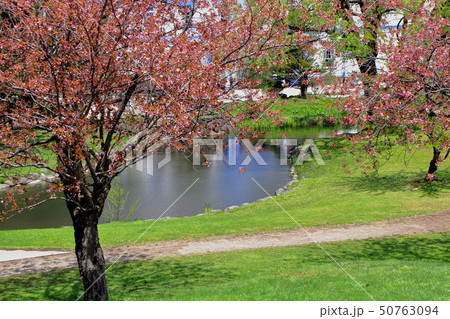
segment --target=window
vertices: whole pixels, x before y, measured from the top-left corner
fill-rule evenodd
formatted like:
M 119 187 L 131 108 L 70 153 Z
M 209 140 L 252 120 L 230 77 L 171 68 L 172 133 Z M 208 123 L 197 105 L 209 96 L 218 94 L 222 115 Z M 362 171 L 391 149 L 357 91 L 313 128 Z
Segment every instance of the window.
M 333 50 L 324 50 L 324 58 L 325 62 L 331 62 L 333 61 L 335 57 L 334 52 Z

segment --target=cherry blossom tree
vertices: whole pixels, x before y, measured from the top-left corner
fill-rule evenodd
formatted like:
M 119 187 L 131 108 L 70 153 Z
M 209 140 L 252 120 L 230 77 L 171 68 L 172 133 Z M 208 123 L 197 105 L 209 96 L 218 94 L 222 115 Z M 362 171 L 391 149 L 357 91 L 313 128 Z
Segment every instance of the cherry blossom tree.
M 407 22 L 402 28 L 390 32 L 391 41 L 386 41 L 379 47 L 388 69 L 372 78 L 369 92 L 362 97 L 354 92 L 368 90 L 367 86 L 353 87 L 353 93 L 346 98 L 343 109 L 348 112 L 344 124 L 362 129 L 359 134 L 350 138 L 356 144 L 361 140 L 366 142 L 364 149 L 375 159 L 376 155 L 397 145 L 405 146 L 409 152 L 418 147 L 432 146 L 433 152 L 426 177 L 427 180 L 435 180 L 439 165 L 448 157 L 450 144 L 449 140 L 450 122 L 449 96 L 450 92 L 450 57 L 449 28 L 450 20 L 436 10 L 443 1 L 428 1 L 423 6 L 410 6 L 406 1 L 401 9 Z
M 208 134 L 214 128 L 214 121 L 202 121 L 203 117 L 213 114 L 219 114 L 228 121 L 230 128 L 242 116 L 229 113 L 234 104 L 226 105 L 221 101 L 226 92 L 224 74 L 229 70 L 244 67 L 247 58 L 262 56 L 265 52 L 283 47 L 279 21 L 285 18 L 287 11 L 277 0 L 252 0 L 245 7 L 232 0 L 185 1 L 145 0 L 3 0 L 0 5 L 1 18 L 0 28 L 0 171 L 5 178 L 16 178 L 30 166 L 56 173 L 60 180 L 50 185 L 49 196 L 55 198 L 62 192 L 73 222 L 76 254 L 86 300 L 107 300 L 108 294 L 105 273 L 105 260 L 100 244 L 97 226 L 113 179 L 125 169 L 163 144 L 169 144 L 176 149 L 183 149 L 192 137 Z M 20 211 L 23 207 L 11 193 L 1 199 L 7 207 Z
M 297 4 L 311 13 L 308 19 L 311 30 L 328 34 L 328 43 L 324 43 L 324 48 L 334 50 L 339 54 L 356 60 L 360 73 L 354 75 L 343 85 L 339 84 L 338 90 L 347 97 L 342 110 L 348 112 L 344 124 L 358 127 L 361 133 L 350 138 L 357 146 L 362 139 L 366 142 L 364 146 L 366 152 L 371 155 L 376 167 L 377 163 L 376 155 L 396 145 L 404 145 L 409 152 L 416 147 L 432 146 L 433 154 L 426 177 L 429 181 L 435 179 L 439 164 L 448 157 L 448 121 L 449 117 L 448 100 L 449 87 L 448 78 L 449 59 L 448 30 L 448 1 L 440 0 L 423 0 L 419 1 L 401 0 L 329 0 L 311 1 L 305 0 Z M 392 28 L 387 26 L 388 19 L 398 19 L 398 24 Z

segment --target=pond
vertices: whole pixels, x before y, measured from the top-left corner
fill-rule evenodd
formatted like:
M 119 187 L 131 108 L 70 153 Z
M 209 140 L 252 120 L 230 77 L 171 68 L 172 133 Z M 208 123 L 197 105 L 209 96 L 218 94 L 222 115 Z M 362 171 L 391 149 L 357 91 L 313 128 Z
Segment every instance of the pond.
M 130 192 L 123 211 L 128 212 L 130 206 L 139 199 L 138 208 L 129 220 L 143 220 L 163 218 L 192 216 L 204 213 L 205 207 L 221 210 L 233 205 L 240 205 L 245 202 L 252 202 L 268 195 L 255 183 L 255 179 L 269 194 L 273 195 L 277 189 L 286 185 L 291 179 L 288 166 L 281 163 L 280 146 L 272 145 L 270 139 L 281 139 L 280 133 L 285 132 L 287 138 L 297 139 L 297 144 L 301 144 L 305 139 L 316 139 L 329 136 L 335 129 L 330 127 L 309 127 L 307 128 L 294 128 L 272 131 L 262 137 L 267 141 L 257 153 L 261 158 L 253 156 L 240 143 L 236 144 L 235 153 L 231 148 L 225 149 L 223 154 L 224 160 L 210 161 L 210 165 L 195 165 L 192 156 L 180 153 L 171 153 L 169 162 L 158 169 L 158 163 L 162 163 L 167 155 L 163 153 L 154 154 L 152 161 L 148 161 L 129 168 L 120 175 L 120 184 L 125 193 Z M 53 228 L 71 225 L 71 219 L 63 200 L 51 200 L 31 210 L 16 214 L 6 221 L 0 224 L 0 230 L 40 228 Z M 28 187 L 29 194 L 45 192 L 45 185 Z M 108 222 L 106 218 L 102 216 L 101 223 Z M 228 142 L 232 145 L 234 139 L 230 138 Z M 252 140 L 252 145 L 256 144 L 258 140 Z

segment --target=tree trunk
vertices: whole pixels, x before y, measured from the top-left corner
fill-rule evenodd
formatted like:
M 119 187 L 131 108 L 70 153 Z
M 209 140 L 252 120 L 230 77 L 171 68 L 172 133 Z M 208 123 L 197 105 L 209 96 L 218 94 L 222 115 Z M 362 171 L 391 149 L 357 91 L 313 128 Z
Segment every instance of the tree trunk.
M 435 180 L 436 178 L 436 176 L 435 175 L 438 169 L 438 164 L 441 151 L 435 147 L 433 147 L 433 157 L 431 161 L 430 162 L 428 172 L 426 177 L 425 178 L 426 180 Z M 431 179 L 428 177 L 433 176 L 433 178 Z
M 301 77 L 300 82 L 301 96 L 302 98 L 306 98 L 307 96 L 308 80 L 308 76 L 305 72 Z
M 369 99 L 370 95 L 370 91 L 372 78 L 376 75 L 377 75 L 377 70 L 375 58 L 369 58 L 363 61 L 358 61 L 360 71 L 364 76 L 363 82 L 364 86 L 364 97 Z
M 369 40 L 367 39 L 366 47 L 367 53 L 365 57 L 361 58 L 357 58 L 357 62 L 359 67 L 360 72 L 363 76 L 364 94 L 364 98 L 369 98 L 371 93 L 371 86 L 373 77 L 377 75 L 377 70 L 376 59 L 378 55 L 378 45 L 377 43 L 378 39 L 378 35 L 376 31 L 374 31 L 378 29 L 378 21 L 372 21 L 371 24 L 373 28 L 370 32 L 372 39 Z M 370 114 L 373 111 L 369 110 Z
M 98 229 L 98 219 L 101 212 L 95 211 L 82 211 L 77 207 L 71 211 L 73 223 L 75 239 L 75 250 L 78 262 L 79 271 L 84 287 L 84 300 L 89 301 L 103 301 L 108 299 L 108 292 L 105 274 L 105 260 L 102 249 L 99 242 Z

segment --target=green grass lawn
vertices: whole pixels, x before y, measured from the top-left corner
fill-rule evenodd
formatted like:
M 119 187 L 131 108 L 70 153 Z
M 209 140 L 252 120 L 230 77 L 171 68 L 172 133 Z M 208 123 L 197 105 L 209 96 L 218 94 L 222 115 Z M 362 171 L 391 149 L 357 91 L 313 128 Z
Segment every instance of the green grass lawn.
M 319 117 L 334 116 L 338 116 L 337 109 L 329 106 L 337 99 L 324 96 L 310 96 L 305 99 L 296 97 L 287 99 L 281 99 L 276 102 L 272 110 L 281 110 L 283 111 L 282 115 L 288 117 L 293 117 L 315 119 Z
M 342 150 L 340 144 L 335 148 L 330 148 L 330 144 L 339 142 L 321 139 L 317 144 L 327 165 L 318 167 L 313 161 L 297 167 L 299 175 L 307 178 L 300 181 L 301 187 L 275 198 L 303 227 L 325 226 L 352 223 L 360 223 L 397 218 L 440 211 L 449 209 L 450 197 L 450 184 L 442 182 L 430 183 L 415 183 L 424 178 L 432 150 L 419 150 L 405 168 L 405 156 L 400 152 L 380 167 L 378 175 L 363 176 L 356 168 L 361 164 L 355 163 L 355 158 Z M 298 226 L 285 214 L 275 202 L 269 199 L 263 202 L 259 202 L 227 212 L 212 213 L 201 216 L 160 220 L 143 235 L 138 243 L 175 239 L 195 238 L 290 229 Z M 70 249 L 74 247 L 73 230 L 69 228 L 51 229 L 0 231 L 0 248 L 54 248 Z M 137 221 L 129 223 L 115 223 L 100 225 L 100 238 L 103 247 L 131 244 L 154 222 Z M 439 176 L 450 180 L 450 170 L 448 161 L 439 168 Z M 354 174 L 347 174 L 343 170 L 352 170 Z M 330 156 L 326 155 L 326 150 L 331 150 Z M 266 195 L 261 189 L 261 198 Z
M 268 109 L 272 111 L 283 111 L 279 116 L 280 118 L 284 118 L 283 125 L 285 127 L 290 127 L 303 126 L 308 124 L 307 120 L 314 120 L 316 123 L 320 118 L 332 117 L 339 118 L 340 114 L 336 107 L 330 107 L 336 99 L 325 96 L 310 96 L 306 99 L 302 98 L 294 97 L 287 99 L 279 99 Z M 253 127 L 259 129 L 264 129 L 271 128 L 275 126 L 272 120 L 263 115 L 258 121 L 245 121 L 242 125 Z
M 106 273 L 111 300 L 370 300 L 363 290 L 359 287 L 316 245 L 294 247 L 272 248 L 160 259 L 148 261 L 117 263 Z M 374 240 L 355 241 L 324 244 L 323 247 L 377 300 L 449 300 L 448 268 L 450 259 L 450 233 L 385 238 Z M 76 300 L 82 292 L 78 271 L 74 269 L 5 278 L 0 278 L 0 300 Z

